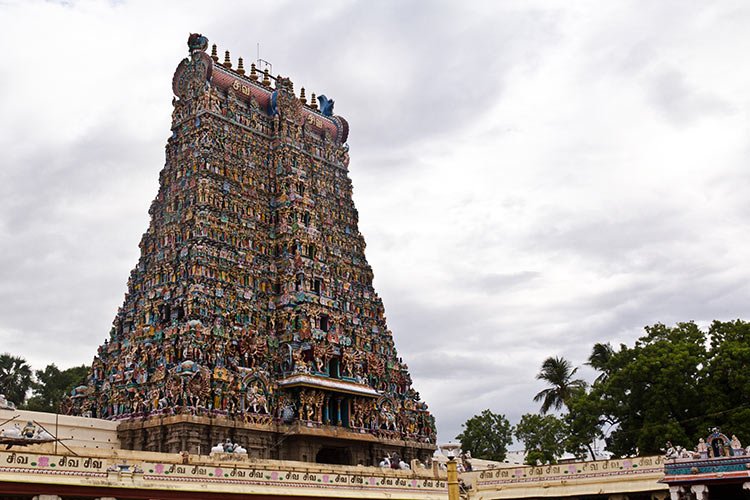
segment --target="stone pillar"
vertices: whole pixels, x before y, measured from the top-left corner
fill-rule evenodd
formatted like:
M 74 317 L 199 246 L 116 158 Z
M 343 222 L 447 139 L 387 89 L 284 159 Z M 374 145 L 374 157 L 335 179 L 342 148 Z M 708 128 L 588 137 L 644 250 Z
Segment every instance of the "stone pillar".
M 743 483 L 743 489 L 746 490 L 750 490 L 750 482 L 747 482 Z
M 337 396 L 336 401 L 336 425 L 340 426 L 342 425 L 341 410 L 341 404 L 342 398 Z
M 352 399 L 348 397 L 345 399 L 346 403 L 346 415 L 348 424 L 347 427 L 351 428 L 352 426 Z
M 686 491 L 684 487 L 678 486 L 670 486 L 669 488 L 670 500 L 683 500 L 685 496 Z
M 662 491 L 660 492 L 655 492 L 651 494 L 651 500 L 666 500 L 669 493 L 668 491 Z
M 457 466 L 455 459 L 449 458 L 447 465 L 447 473 L 448 495 L 448 500 L 460 500 L 459 485 Z
M 709 496 L 708 495 L 708 486 L 704 485 L 691 485 L 691 490 L 695 495 L 697 500 L 708 500 Z

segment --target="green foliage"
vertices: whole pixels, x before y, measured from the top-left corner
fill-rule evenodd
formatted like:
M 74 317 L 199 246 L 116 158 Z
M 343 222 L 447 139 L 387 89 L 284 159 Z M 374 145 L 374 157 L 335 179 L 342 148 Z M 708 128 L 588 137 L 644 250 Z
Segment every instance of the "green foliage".
M 553 415 L 524 414 L 521 418 L 519 423 L 515 428 L 515 435 L 518 440 L 524 443 L 526 452 L 526 461 L 527 465 L 548 464 L 554 464 L 565 451 L 565 443 L 567 432 L 563 420 Z
M 547 382 L 550 387 L 541 391 L 534 396 L 534 402 L 542 401 L 541 413 L 546 413 L 552 408 L 559 410 L 564 406 L 573 395 L 586 389 L 586 384 L 584 380 L 572 378 L 579 368 L 573 368 L 570 362 L 564 358 L 556 357 L 549 357 L 543 362 L 541 370 L 536 378 Z
M 32 381 L 32 375 L 31 368 L 23 358 L 4 353 L 0 355 L 0 394 L 4 394 L 8 400 L 19 405 L 23 404 L 26 399 L 26 395 L 31 387 Z
M 494 413 L 487 409 L 479 415 L 475 415 L 462 424 L 464 431 L 455 438 L 460 441 L 462 450 L 471 452 L 473 457 L 489 460 L 502 461 L 506 458 L 507 447 L 512 441 L 512 429 L 510 423 L 504 415 Z
M 610 363 L 615 352 L 611 345 L 608 343 L 606 344 L 596 343 L 593 348 L 587 364 L 596 370 L 600 371 L 601 373 L 598 377 L 595 382 L 604 382 L 608 376 Z
M 718 426 L 746 441 L 750 441 L 750 368 L 750 323 L 738 320 L 729 322 L 714 321 L 709 329 L 710 347 L 706 364 L 703 370 L 705 380 L 701 396 L 706 414 L 701 423 L 703 428 Z
M 600 401 L 590 393 L 581 391 L 570 399 L 568 403 L 569 412 L 562 417 L 566 428 L 565 450 L 579 459 L 589 458 L 593 459 L 594 455 L 592 444 L 597 440 L 602 438 L 601 427 L 604 422 L 601 416 L 602 412 Z
M 535 400 L 542 401 L 542 412 L 565 407 L 568 411 L 562 417 L 566 429 L 565 450 L 581 458 L 592 455 L 591 444 L 601 437 L 605 439 L 608 451 L 618 456 L 660 453 L 667 440 L 690 449 L 715 426 L 736 435 L 743 441 L 750 440 L 750 324 L 737 319 L 729 322 L 714 321 L 705 333 L 693 322 L 680 323 L 670 327 L 661 324 L 645 327 L 645 334 L 630 347 L 624 344 L 615 349 L 609 344 L 598 343 L 594 345 L 587 364 L 599 373 L 589 390 L 572 378 L 576 370 L 563 358 L 547 358 L 537 378 L 547 381 L 550 387 L 536 395 Z
M 638 340 L 632 349 L 622 345 L 619 351 L 612 351 L 610 358 L 598 367 L 606 376 L 595 383 L 592 389 L 592 397 L 599 401 L 606 421 L 615 426 L 613 431 L 607 438 L 607 450 L 620 456 L 637 453 L 646 454 L 659 453 L 667 440 L 686 445 L 695 441 L 705 430 L 700 425 L 700 417 L 705 411 L 705 407 L 700 404 L 704 375 L 700 368 L 707 362 L 706 336 L 693 322 L 677 324 L 674 328 L 658 324 L 646 328 L 646 335 Z
M 57 412 L 61 401 L 64 396 L 70 393 L 72 389 L 79 385 L 85 384 L 88 373 L 88 367 L 83 365 L 66 369 L 61 371 L 54 364 L 50 364 L 43 370 L 38 370 L 35 372 L 37 381 L 33 383 L 33 395 L 28 401 L 26 405 L 27 409 L 36 411 L 53 412 Z

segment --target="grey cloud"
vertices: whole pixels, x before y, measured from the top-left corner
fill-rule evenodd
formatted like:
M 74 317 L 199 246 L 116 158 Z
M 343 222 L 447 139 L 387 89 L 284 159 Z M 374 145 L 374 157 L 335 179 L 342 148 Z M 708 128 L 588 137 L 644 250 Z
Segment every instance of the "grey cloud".
M 604 205 L 595 213 L 585 212 L 572 212 L 562 209 L 550 214 L 548 221 L 543 221 L 529 233 L 526 243 L 530 249 L 538 251 L 550 251 L 590 260 L 592 264 L 602 263 L 610 268 L 611 273 L 623 268 L 633 269 L 633 266 L 649 267 L 656 263 L 666 263 L 669 259 L 666 255 L 648 250 L 663 245 L 674 245 L 681 242 L 687 243 L 697 236 L 683 213 L 674 208 L 652 204 L 640 206 L 629 213 L 609 213 Z
M 475 286 L 489 293 L 508 290 L 517 286 L 526 284 L 530 281 L 539 277 L 539 273 L 534 271 L 521 271 L 513 273 L 496 273 L 481 275 L 475 280 Z
M 354 3 L 330 11 L 325 19 L 305 30 L 287 32 L 285 44 L 299 52 L 314 43 L 315 51 L 295 60 L 293 71 L 297 85 L 306 85 L 308 90 L 326 93 L 338 100 L 336 110 L 348 119 L 352 125 L 351 144 L 358 152 L 395 148 L 399 150 L 416 138 L 449 133 L 490 110 L 486 104 L 501 95 L 506 74 L 518 66 L 527 67 L 534 64 L 540 52 L 558 38 L 557 13 L 542 10 L 508 9 L 491 16 L 474 15 L 470 9 L 445 2 L 437 9 L 432 2 L 379 2 L 377 9 L 362 8 L 362 4 Z M 306 23 L 307 13 L 291 4 L 274 15 L 274 21 Z M 290 67 L 289 56 L 278 51 L 273 56 L 281 72 Z M 245 34 L 233 33 L 228 38 L 247 44 Z M 274 38 L 269 30 L 262 28 L 259 37 Z M 368 69 L 360 73 L 351 69 L 360 67 Z
M 668 69 L 662 71 L 651 79 L 649 91 L 649 99 L 663 115 L 676 125 L 685 125 L 703 117 L 720 114 L 726 114 L 733 111 L 732 106 L 718 97 L 707 92 L 700 91 L 692 87 L 683 73 L 674 69 Z

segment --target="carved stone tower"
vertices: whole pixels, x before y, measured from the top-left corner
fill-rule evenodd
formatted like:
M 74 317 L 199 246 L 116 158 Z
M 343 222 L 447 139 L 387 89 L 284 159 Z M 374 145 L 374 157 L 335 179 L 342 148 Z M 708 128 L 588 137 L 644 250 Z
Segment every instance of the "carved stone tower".
M 406 366 L 398 357 L 381 302 L 372 286 L 373 273 L 364 256 L 365 241 L 359 232 L 348 171 L 347 121 L 333 114 L 333 101 L 321 96 L 308 102 L 303 90 L 296 97 L 291 80 L 259 73 L 253 64 L 247 76 L 242 62 L 233 70 L 228 51 L 222 65 L 214 49 L 210 57 L 206 52 L 208 40 L 199 34 L 189 36 L 190 57 L 180 63 L 173 78 L 174 106 L 171 136 L 166 147 L 166 163 L 160 175 L 160 189 L 149 211 L 152 220 L 140 243 L 141 257 L 128 282 L 128 290 L 111 332 L 94 359 L 89 385 L 77 388 L 69 401 L 69 411 L 122 421 L 118 432 L 126 448 L 171 452 L 207 452 L 211 446 L 228 438 L 246 448 L 252 457 L 370 465 L 392 451 L 404 458 L 426 458 L 434 450 L 434 420 L 414 389 Z

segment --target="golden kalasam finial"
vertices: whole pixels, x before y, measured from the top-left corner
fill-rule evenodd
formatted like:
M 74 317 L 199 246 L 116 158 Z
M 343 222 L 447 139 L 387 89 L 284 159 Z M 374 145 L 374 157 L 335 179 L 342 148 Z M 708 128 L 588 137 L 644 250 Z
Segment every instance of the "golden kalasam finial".
M 262 85 L 266 86 L 270 86 L 270 80 L 268 70 L 269 69 L 265 69 L 263 73 L 263 76 Z
M 311 95 L 310 107 L 317 110 L 318 108 L 316 97 L 316 94 L 313 92 Z
M 238 59 L 238 65 L 237 70 L 236 70 L 238 74 L 243 75 L 245 74 L 245 70 L 243 64 L 243 59 L 244 58 L 240 57 Z
M 214 62 L 218 62 L 219 58 L 218 59 L 217 49 L 217 45 L 215 44 L 212 45 L 211 58 L 212 58 Z
M 303 104 L 307 104 L 306 96 L 305 95 L 305 90 L 303 86 L 301 89 L 300 96 L 299 98 L 302 103 Z
M 249 77 L 252 81 L 257 81 L 258 79 L 257 71 L 256 68 L 255 63 L 251 63 L 251 68 L 250 72 Z
M 230 58 L 230 53 L 227 49 L 227 51 L 225 51 L 225 59 L 223 65 L 224 66 L 231 69 L 232 65 Z

